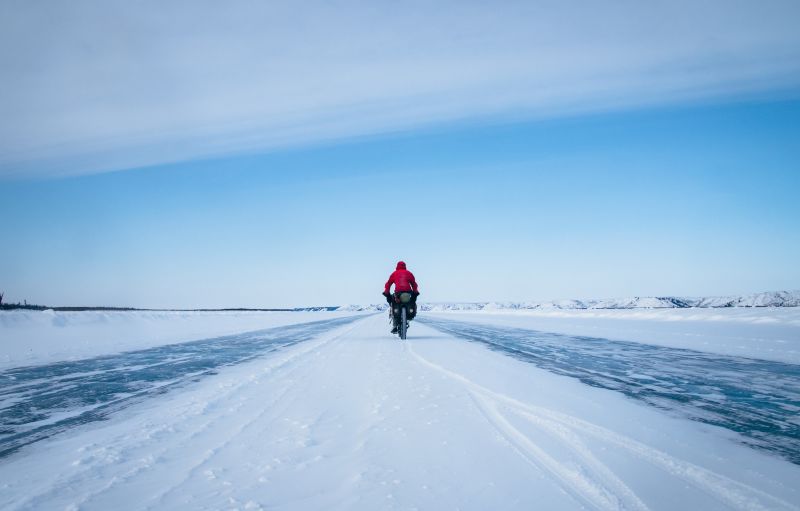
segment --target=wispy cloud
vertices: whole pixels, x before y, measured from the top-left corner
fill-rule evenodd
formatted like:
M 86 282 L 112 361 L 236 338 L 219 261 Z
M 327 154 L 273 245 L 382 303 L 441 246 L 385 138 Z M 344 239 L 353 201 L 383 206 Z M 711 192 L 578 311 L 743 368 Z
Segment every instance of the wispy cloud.
M 800 3 L 793 1 L 753 1 L 465 2 L 130 2 L 126 0 L 62 2 L 5 1 L 0 6 L 0 177 L 60 175 L 104 171 L 414 128 L 447 121 L 507 115 L 536 117 L 797 87 L 800 83 Z

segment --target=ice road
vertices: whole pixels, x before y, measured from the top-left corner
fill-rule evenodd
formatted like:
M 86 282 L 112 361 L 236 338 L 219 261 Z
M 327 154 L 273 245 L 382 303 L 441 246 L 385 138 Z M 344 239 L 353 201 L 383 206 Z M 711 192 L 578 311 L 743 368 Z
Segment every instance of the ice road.
M 461 338 L 485 344 L 490 348 L 556 373 L 574 377 L 589 385 L 618 391 L 649 404 L 697 420 L 729 429 L 742 435 L 741 441 L 756 448 L 773 452 L 796 464 L 800 464 L 800 365 L 781 362 L 731 356 L 631 342 L 615 341 L 597 337 L 564 335 L 519 328 L 501 327 L 438 319 L 421 319 L 428 325 Z
M 383 314 L 315 322 L 81 360 L 0 371 L 0 413 L 4 456 L 0 460 L 0 509 L 550 509 L 645 510 L 690 509 L 719 510 L 800 509 L 800 466 L 791 462 L 793 445 L 786 437 L 765 449 L 779 422 L 796 428 L 795 375 L 781 374 L 771 380 L 759 372 L 764 368 L 729 365 L 714 369 L 728 372 L 714 395 L 696 386 L 699 374 L 709 375 L 711 360 L 671 359 L 674 354 L 642 352 L 635 346 L 598 343 L 591 353 L 566 339 L 549 337 L 539 344 L 521 332 L 440 321 L 412 326 L 407 343 L 388 334 L 387 318 Z M 748 389 L 755 414 L 766 401 L 768 428 L 753 437 L 719 421 L 695 419 L 725 415 L 727 409 L 743 424 L 755 419 L 731 389 Z M 645 399 L 625 390 L 637 382 L 644 395 L 660 398 Z M 689 394 L 682 409 L 671 394 Z

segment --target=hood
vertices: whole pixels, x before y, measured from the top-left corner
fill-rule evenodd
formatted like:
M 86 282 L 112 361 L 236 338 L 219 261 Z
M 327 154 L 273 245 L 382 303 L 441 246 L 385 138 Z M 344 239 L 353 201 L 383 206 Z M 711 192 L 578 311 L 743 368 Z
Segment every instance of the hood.
M 399 261 L 397 264 L 396 269 L 399 270 L 406 270 L 406 263 L 403 261 Z

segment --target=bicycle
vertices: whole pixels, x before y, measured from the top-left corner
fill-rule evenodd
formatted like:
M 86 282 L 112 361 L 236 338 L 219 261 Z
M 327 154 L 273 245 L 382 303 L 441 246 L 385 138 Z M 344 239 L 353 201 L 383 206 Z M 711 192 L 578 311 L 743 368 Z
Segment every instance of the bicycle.
M 416 314 L 416 297 L 414 293 L 410 292 L 395 293 L 389 311 L 393 323 L 397 328 L 397 333 L 402 341 L 407 338 L 407 332 L 410 320 L 414 318 Z

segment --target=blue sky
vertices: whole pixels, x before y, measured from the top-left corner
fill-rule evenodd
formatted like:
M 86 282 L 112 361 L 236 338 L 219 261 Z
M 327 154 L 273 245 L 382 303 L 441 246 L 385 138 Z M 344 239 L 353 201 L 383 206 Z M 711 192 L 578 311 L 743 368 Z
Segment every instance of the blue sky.
M 800 188 L 800 101 L 784 99 L 649 109 L 516 123 L 470 123 L 301 148 L 68 178 L 7 181 L 0 188 L 0 214 L 8 220 L 0 226 L 4 246 L 0 276 L 9 298 L 52 304 L 90 304 L 164 307 L 283 306 L 374 301 L 395 261 L 402 257 L 417 274 L 426 300 L 510 300 L 641 295 L 707 295 L 800 287 L 800 208 L 796 199 Z
M 0 3 L 0 222 L 0 287 L 9 299 L 56 305 L 88 304 L 151 307 L 296 306 L 374 301 L 396 260 L 403 257 L 417 274 L 427 301 L 525 300 L 653 295 L 709 295 L 800 288 L 798 205 L 800 157 L 800 4 L 794 0 L 674 0 L 667 2 L 507 1 L 501 5 L 471 0 L 428 2 L 293 1 L 164 3 L 150 0 L 11 1 Z

